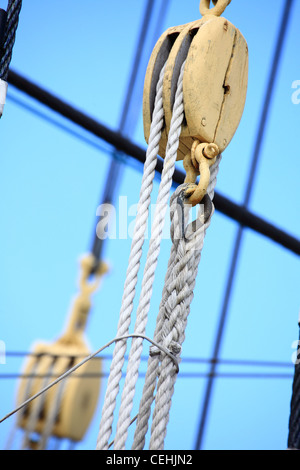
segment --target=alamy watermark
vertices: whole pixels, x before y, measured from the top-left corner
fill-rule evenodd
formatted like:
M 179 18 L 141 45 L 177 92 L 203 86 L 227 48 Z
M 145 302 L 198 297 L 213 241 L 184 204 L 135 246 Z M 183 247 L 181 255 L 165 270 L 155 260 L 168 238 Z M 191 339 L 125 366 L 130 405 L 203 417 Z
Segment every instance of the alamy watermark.
M 2 340 L 0 340 L 0 365 L 6 364 L 6 346 L 4 341 Z
M 138 203 L 129 205 L 127 196 L 119 196 L 118 209 L 112 204 L 103 204 L 99 205 L 96 211 L 96 215 L 99 219 L 96 228 L 97 237 L 102 240 L 122 240 L 133 239 L 135 235 L 135 224 L 138 207 Z M 186 239 L 191 238 L 194 232 L 202 225 L 201 221 L 204 211 L 204 204 L 200 204 L 194 207 L 184 204 L 184 208 L 178 203 L 176 206 L 176 215 L 180 224 L 184 230 L 184 235 Z M 151 229 L 156 212 L 167 210 L 163 221 L 165 222 L 162 228 L 162 239 L 170 239 L 170 207 L 165 207 L 155 204 L 150 204 L 146 229 L 144 238 L 147 240 L 151 238 Z M 136 236 L 140 236 L 139 232 L 136 232 Z M 199 220 L 199 224 L 194 222 Z
M 294 80 L 292 84 L 292 89 L 296 90 L 292 93 L 292 94 L 291 101 L 292 99 L 292 103 L 297 105 L 300 104 L 300 80 Z

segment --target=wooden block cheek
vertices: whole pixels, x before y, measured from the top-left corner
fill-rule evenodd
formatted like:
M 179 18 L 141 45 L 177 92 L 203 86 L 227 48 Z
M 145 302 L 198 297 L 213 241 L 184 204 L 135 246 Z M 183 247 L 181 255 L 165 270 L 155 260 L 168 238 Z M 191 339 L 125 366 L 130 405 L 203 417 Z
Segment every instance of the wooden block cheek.
M 78 369 L 79 378 L 76 378 L 77 372 L 73 372 L 72 377 L 66 379 L 60 408 L 54 423 L 52 434 L 58 437 L 80 440 L 84 435 L 95 410 L 98 399 L 100 384 L 101 361 L 97 359 L 92 359 Z M 49 345 L 45 344 L 38 344 L 34 351 L 37 356 L 28 360 L 23 374 L 52 375 L 46 383 L 49 383 L 78 363 L 89 354 L 89 350 L 85 347 L 80 348 L 71 346 L 67 347 L 56 344 Z M 47 419 L 54 402 L 59 385 L 57 384 L 44 394 L 33 401 L 19 413 L 18 422 L 19 427 L 26 429 L 35 405 L 40 406 L 39 414 L 34 431 L 40 434 L 44 431 Z M 41 390 L 42 386 L 45 385 L 44 379 L 36 377 L 37 378 L 22 378 L 18 393 L 18 400 L 19 404 Z M 80 378 L 80 374 L 97 374 L 97 377 Z
M 204 25 L 199 31 L 192 42 L 186 63 L 186 69 L 183 82 L 184 102 L 186 119 L 188 129 L 184 132 L 202 141 L 217 144 L 222 153 L 235 133 L 241 117 L 245 103 L 247 83 L 247 50 L 246 41 L 234 26 L 224 18 L 217 18 L 211 22 Z M 238 56 L 237 61 L 237 37 L 241 38 Z M 223 119 L 226 114 L 227 118 Z M 239 77 L 243 77 L 241 81 Z

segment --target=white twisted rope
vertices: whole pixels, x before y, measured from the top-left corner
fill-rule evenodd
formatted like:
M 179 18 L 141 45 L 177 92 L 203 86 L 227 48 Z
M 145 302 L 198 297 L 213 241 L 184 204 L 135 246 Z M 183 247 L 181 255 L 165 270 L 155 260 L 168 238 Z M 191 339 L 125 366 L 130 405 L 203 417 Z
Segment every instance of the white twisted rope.
M 182 122 L 184 117 L 183 94 L 183 76 L 185 63 L 183 63 L 178 81 L 167 144 L 166 152 L 156 205 L 149 246 L 143 277 L 142 285 L 135 326 L 135 333 L 141 334 L 145 333 L 153 287 L 154 278 L 159 254 L 166 211 L 168 206 L 168 202 L 177 155 Z M 133 338 L 131 347 L 120 409 L 116 435 L 114 442 L 114 449 L 125 449 L 125 445 L 131 420 L 130 414 L 133 406 L 133 401 L 135 393 L 135 388 L 138 377 L 139 368 L 143 345 L 143 340 L 140 338 Z
M 157 348 L 154 349 L 150 346 L 150 355 L 148 362 L 142 397 L 140 403 L 136 427 L 132 449 L 135 450 L 143 450 L 145 443 L 145 436 L 148 430 L 148 423 L 151 412 L 151 406 L 153 401 L 156 384 L 157 373 L 160 361 L 160 357 Z M 175 250 L 174 245 L 172 245 L 169 260 L 167 272 L 165 277 L 165 281 L 156 326 L 154 334 L 154 338 L 156 338 L 156 342 L 161 343 L 161 333 L 164 320 L 164 316 L 161 312 L 168 295 L 167 288 L 168 283 L 173 271 L 173 266 L 175 258 Z
M 174 208 L 171 212 L 171 235 L 173 241 L 161 304 L 160 306 L 154 338 L 158 343 L 162 344 L 174 353 L 179 355 L 184 338 L 184 333 L 191 302 L 193 297 L 193 292 L 205 234 L 211 220 L 199 228 L 187 242 L 182 236 L 182 222 Z M 156 397 L 156 403 L 153 416 L 152 432 L 150 444 L 150 448 L 162 450 L 164 441 L 173 391 L 177 373 L 164 357 L 160 367 L 159 349 L 151 347 L 152 354 L 149 358 L 143 393 L 140 405 L 133 445 L 134 450 L 143 449 L 145 444 L 145 436 L 148 430 L 148 426 L 157 378 L 159 375 L 158 387 Z M 211 167 L 211 175 L 208 190 L 209 197 L 213 199 L 220 159 Z M 178 187 L 172 198 L 173 204 L 182 188 Z M 189 207 L 185 207 L 184 220 L 188 220 Z
M 117 332 L 118 337 L 128 334 L 130 325 L 138 273 L 147 224 L 152 189 L 162 128 L 164 123 L 164 117 L 162 97 L 162 84 L 164 71 L 164 67 L 161 72 L 157 86 L 154 110 L 150 131 L 149 142 L 147 150 L 141 187 L 133 238 L 126 276 Z M 121 378 L 127 344 L 125 340 L 116 343 L 113 355 L 104 403 L 102 411 L 102 415 L 96 449 L 107 449 L 109 444 L 108 442 L 112 431 L 113 415 L 116 404 L 116 400 L 119 390 L 119 383 Z

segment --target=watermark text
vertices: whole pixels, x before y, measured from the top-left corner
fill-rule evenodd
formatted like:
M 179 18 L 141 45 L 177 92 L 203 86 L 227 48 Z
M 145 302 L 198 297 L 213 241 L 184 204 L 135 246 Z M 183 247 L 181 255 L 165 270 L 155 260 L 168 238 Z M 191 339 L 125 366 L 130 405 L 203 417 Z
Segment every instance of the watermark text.
M 292 103 L 297 105 L 300 104 L 300 80 L 294 80 L 292 84 L 292 89 L 296 90 L 292 93 L 292 94 L 291 101 L 292 99 Z

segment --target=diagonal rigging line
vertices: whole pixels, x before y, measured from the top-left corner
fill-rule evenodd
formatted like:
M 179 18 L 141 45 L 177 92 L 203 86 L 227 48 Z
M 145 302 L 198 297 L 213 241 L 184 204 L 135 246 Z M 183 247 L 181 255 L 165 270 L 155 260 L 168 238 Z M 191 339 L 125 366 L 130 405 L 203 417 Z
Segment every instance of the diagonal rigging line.
M 14 71 L 10 69 L 8 77 L 9 84 L 26 94 L 40 103 L 94 135 L 128 156 L 143 164 L 145 161 L 145 150 L 120 133 L 113 130 L 65 102 L 51 93 L 26 78 Z M 295 237 L 291 235 L 252 213 L 243 206 L 235 203 L 226 197 L 216 192 L 214 198 L 214 203 L 216 210 L 242 225 L 251 229 L 272 240 L 295 254 L 300 255 L 300 241 Z M 173 186 L 177 187 L 178 185 L 184 183 L 185 174 L 176 167 L 173 177 Z M 156 170 L 158 174 L 162 171 L 163 163 L 160 157 L 157 162 Z
M 54 380 L 54 381 L 50 383 L 19 405 L 14 410 L 10 412 L 1 419 L 0 420 L 0 424 L 8 418 L 14 414 L 19 411 L 32 401 L 48 391 L 52 387 L 64 379 L 68 377 L 82 366 L 89 361 L 94 358 L 104 350 L 117 341 L 121 341 L 125 339 L 135 338 L 139 337 L 149 342 L 153 345 L 157 347 L 173 360 L 179 372 L 179 364 L 177 358 L 166 348 L 162 345 L 159 344 L 154 340 L 144 335 L 136 333 L 132 333 L 134 334 L 129 334 L 120 336 L 113 339 L 108 342 L 103 346 L 96 351 L 88 355 L 83 360 L 76 364 Z
M 261 151 L 274 90 L 285 39 L 287 34 L 289 21 L 293 4 L 293 0 L 286 0 L 280 28 L 278 36 L 271 68 L 267 85 L 265 99 L 263 105 L 254 148 L 249 176 L 244 197 L 243 208 L 248 207 L 254 186 L 254 182 L 258 167 Z M 212 393 L 217 364 L 225 329 L 225 326 L 235 274 L 243 238 L 243 226 L 239 226 L 236 236 L 231 263 L 228 276 L 223 303 L 217 330 L 213 353 L 213 361 L 210 370 L 208 380 L 206 386 L 203 404 L 200 419 L 197 437 L 195 445 L 195 449 L 201 449 L 202 446 Z
M 111 151 L 111 147 L 104 141 L 100 140 L 95 140 L 90 136 L 84 134 L 81 129 L 76 129 L 62 122 L 59 118 L 50 116 L 45 110 L 39 109 L 33 105 L 26 102 L 20 98 L 8 92 L 7 97 L 7 101 L 10 101 L 34 115 L 39 118 L 58 128 L 83 142 L 88 145 L 95 148 L 100 151 L 104 153 L 108 153 Z M 120 159 L 120 155 L 112 156 Z

